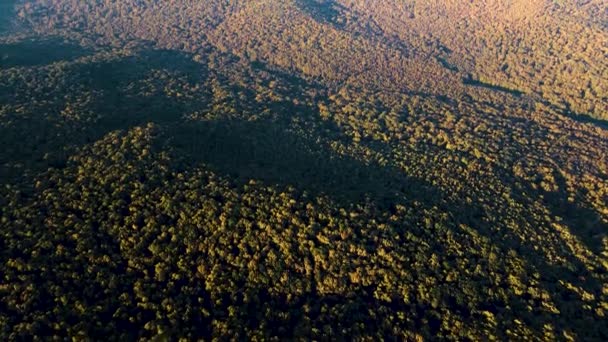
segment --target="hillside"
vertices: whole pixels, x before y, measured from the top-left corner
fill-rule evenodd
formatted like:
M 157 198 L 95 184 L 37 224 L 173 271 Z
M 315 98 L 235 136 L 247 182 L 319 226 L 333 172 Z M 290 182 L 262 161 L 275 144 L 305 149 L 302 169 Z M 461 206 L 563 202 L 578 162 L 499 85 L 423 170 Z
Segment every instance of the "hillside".
M 0 340 L 18 340 L 36 337 L 114 340 L 287 339 L 608 340 L 608 106 L 608 8 L 602 1 L 361 1 L 357 0 L 141 1 L 22 0 L 0 9 L 0 15 L 12 16 L 0 38 Z

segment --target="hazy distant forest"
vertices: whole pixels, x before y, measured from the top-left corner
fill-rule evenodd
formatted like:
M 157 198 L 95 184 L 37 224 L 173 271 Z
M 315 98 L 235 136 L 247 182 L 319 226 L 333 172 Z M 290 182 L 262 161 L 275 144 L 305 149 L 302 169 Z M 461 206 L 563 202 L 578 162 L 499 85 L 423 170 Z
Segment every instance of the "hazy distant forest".
M 144 340 L 167 341 L 214 340 L 457 340 L 608 341 L 608 3 L 604 0 L 246 0 L 6 0 L 0 2 L 0 340 Z

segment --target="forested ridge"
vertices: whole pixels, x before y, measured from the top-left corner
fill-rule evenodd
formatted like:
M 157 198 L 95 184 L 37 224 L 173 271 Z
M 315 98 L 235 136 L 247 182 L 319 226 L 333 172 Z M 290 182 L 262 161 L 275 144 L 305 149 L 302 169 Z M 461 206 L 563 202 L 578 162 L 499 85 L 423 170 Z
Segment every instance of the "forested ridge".
M 0 38 L 0 339 L 107 340 L 335 339 L 462 340 L 608 340 L 608 85 L 607 6 L 601 1 L 360 1 L 356 0 L 222 1 L 110 1 L 20 0 L 0 10 L 9 20 Z

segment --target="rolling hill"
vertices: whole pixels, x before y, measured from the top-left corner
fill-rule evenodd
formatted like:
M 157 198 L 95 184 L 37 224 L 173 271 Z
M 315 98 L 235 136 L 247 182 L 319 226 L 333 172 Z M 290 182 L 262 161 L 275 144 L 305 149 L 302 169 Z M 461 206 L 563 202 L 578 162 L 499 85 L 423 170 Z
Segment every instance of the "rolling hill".
M 603 1 L 364 1 L 360 0 L 144 1 L 21 0 L 0 9 L 12 18 L 0 38 L 0 340 L 35 338 L 125 340 L 295 339 L 504 340 L 606 340 L 608 336 L 608 80 L 608 8 Z

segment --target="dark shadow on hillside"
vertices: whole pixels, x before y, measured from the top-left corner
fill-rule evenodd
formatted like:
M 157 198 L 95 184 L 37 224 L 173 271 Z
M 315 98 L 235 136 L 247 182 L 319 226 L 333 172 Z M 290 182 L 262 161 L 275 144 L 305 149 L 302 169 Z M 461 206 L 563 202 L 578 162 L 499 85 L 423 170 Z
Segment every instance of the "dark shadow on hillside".
M 539 100 L 539 102 L 548 107 L 553 111 L 569 118 L 577 122 L 587 124 L 591 124 L 597 127 L 604 129 L 608 129 L 608 118 L 604 119 L 596 117 L 589 113 L 581 113 L 574 111 L 569 103 L 556 104 L 544 99 Z
M 35 115 L 13 114 L 0 128 L 0 146 L 4 147 L 0 153 L 0 165 L 13 164 L 17 168 L 5 167 L 0 168 L 0 181 L 9 183 L 29 178 L 49 168 L 63 168 L 68 158 L 78 147 L 95 141 L 113 130 L 124 129 L 149 122 L 166 123 L 179 120 L 184 113 L 199 105 L 205 104 L 208 100 L 203 93 L 195 102 L 181 101 L 175 97 L 169 97 L 165 92 L 166 80 L 157 80 L 149 73 L 154 70 L 163 70 L 176 73 L 187 78 L 192 82 L 197 82 L 206 77 L 206 68 L 180 53 L 156 50 L 114 61 L 100 60 L 70 65 L 66 71 L 58 67 L 57 72 L 66 74 L 66 81 L 62 83 L 60 88 L 46 89 L 47 85 L 29 84 L 19 84 L 20 88 L 38 89 L 26 101 L 34 100 L 44 104 Z M 61 111 L 69 104 L 67 98 L 73 96 L 77 97 L 88 96 L 90 100 L 86 108 L 93 117 L 82 117 L 76 120 L 62 117 Z M 0 104 L 25 100 L 15 98 L 14 88 L 0 89 Z M 91 91 L 98 95 L 90 97 L 83 92 Z M 47 56 L 41 56 L 40 64 L 48 61 Z M 32 56 L 39 52 L 30 50 Z M 78 114 L 87 115 L 87 112 Z
M 167 136 L 162 139 L 175 154 L 184 158 L 177 171 L 187 170 L 202 163 L 232 179 L 244 182 L 252 178 L 260 180 L 275 188 L 293 186 L 300 191 L 307 191 L 314 195 L 326 195 L 336 204 L 343 207 L 367 201 L 372 202 L 372 211 L 385 212 L 398 204 L 407 206 L 416 201 L 423 209 L 439 208 L 450 216 L 447 229 L 454 229 L 462 224 L 468 225 L 482 235 L 488 237 L 504 254 L 513 249 L 526 260 L 526 274 L 540 273 L 540 287 L 553 294 L 558 310 L 582 310 L 583 302 L 573 297 L 569 289 L 560 284 L 558 280 L 565 280 L 594 294 L 601 294 L 602 284 L 586 267 L 581 261 L 573 257 L 568 260 L 575 268 L 550 263 L 542 252 L 507 230 L 500 236 L 496 236 L 495 228 L 485 223 L 484 217 L 505 214 L 500 212 L 490 213 L 475 203 L 482 203 L 484 198 L 474 198 L 472 204 L 453 200 L 441 190 L 422 180 L 408 177 L 401 172 L 388 166 L 361 163 L 360 161 L 338 155 L 319 141 L 307 139 L 290 132 L 290 127 L 276 121 L 249 122 L 243 121 L 221 121 L 178 125 L 167 131 Z M 369 317 L 356 311 L 364 307 L 380 305 L 390 308 L 404 304 L 398 300 L 378 303 L 364 287 L 358 287 L 358 295 L 347 298 L 341 297 L 319 298 L 313 293 L 302 299 L 316 305 L 328 302 L 346 310 L 344 321 L 335 322 L 355 329 L 357 321 L 353 317 L 359 317 L 371 327 L 381 328 L 378 318 Z M 513 310 L 531 326 L 539 332 L 545 324 L 555 324 L 555 319 L 550 312 L 528 312 L 529 301 L 533 299 L 529 294 L 519 295 L 510 292 L 506 300 L 485 303 L 476 309 L 499 314 Z M 455 288 L 454 297 L 443 298 L 456 312 L 471 319 L 481 318 L 465 302 Z M 411 309 L 420 317 L 426 318 L 431 333 L 437 333 L 441 321 L 440 317 L 425 317 L 425 313 L 431 309 L 415 300 Z M 260 297 L 261 304 L 270 306 L 273 311 L 287 310 L 297 312 L 302 307 L 296 302 L 288 303 Z M 582 336 L 585 318 L 572 319 L 572 326 L 558 327 L 558 331 L 569 329 Z M 284 323 L 277 323 L 277 334 L 290 333 L 280 328 Z M 293 321 L 288 324 L 297 324 L 299 316 L 292 312 Z
M 530 303 L 535 300 L 529 293 L 515 294 L 512 289 L 508 289 L 509 294 L 505 301 L 500 299 L 496 301 L 483 303 L 478 309 L 488 311 L 495 315 L 510 312 L 535 330 L 542 331 L 544 325 L 549 324 L 554 326 L 558 334 L 568 331 L 574 332 L 578 336 L 585 336 L 588 332 L 586 327 L 590 320 L 603 320 L 602 316 L 585 309 L 585 302 L 570 288 L 565 285 L 561 281 L 571 284 L 593 294 L 597 298 L 601 297 L 603 286 L 603 280 L 597 274 L 605 274 L 607 270 L 599 268 L 593 274 L 585 264 L 572 254 L 567 257 L 567 265 L 549 261 L 543 249 L 521 237 L 516 233 L 511 233 L 509 227 L 501 225 L 502 229 L 498 233 L 495 227 L 484 222 L 484 218 L 503 217 L 503 212 L 489 212 L 475 204 L 485 199 L 475 197 L 471 205 L 456 201 L 452 201 L 439 204 L 431 202 L 426 205 L 432 206 L 437 205 L 449 213 L 453 223 L 452 228 L 464 223 L 481 235 L 486 237 L 505 255 L 510 251 L 514 251 L 525 260 L 524 270 L 526 275 L 539 274 L 538 286 L 549 293 L 556 308 L 561 312 L 576 312 L 577 314 L 568 316 L 568 322 L 558 320 L 553 313 L 545 310 L 534 309 L 530 310 Z M 579 237 L 587 233 L 580 230 L 578 226 L 569 225 L 570 231 Z M 465 316 L 474 317 L 474 313 L 467 309 L 466 305 L 460 307 Z M 567 246 L 565 242 L 560 246 L 555 247 L 567 250 Z M 528 201 L 520 198 L 520 202 L 525 206 Z M 455 299 L 459 298 L 458 293 L 454 291 Z M 504 218 L 499 220 L 505 222 Z
M 546 207 L 550 209 L 553 216 L 557 216 L 562 218 L 564 224 L 568 227 L 570 232 L 578 237 L 584 245 L 596 254 L 602 253 L 603 249 L 602 239 L 608 234 L 608 226 L 602 220 L 601 216 L 594 210 L 584 205 L 587 204 L 584 194 L 576 193 L 573 201 L 568 200 L 569 194 L 567 190 L 567 180 L 558 172 L 554 172 L 553 175 L 557 186 L 557 190 L 549 192 L 545 191 L 535 191 L 543 195 Z M 526 191 L 533 192 L 534 190 L 530 188 Z
M 599 119 L 592 116 L 588 114 L 580 114 L 572 112 L 566 112 L 566 115 L 570 118 L 578 122 L 589 124 L 592 124 L 603 129 L 604 129 L 608 130 L 608 121 L 605 119 Z
M 492 90 L 507 93 L 519 97 L 525 94 L 525 93 L 519 90 L 505 87 L 488 83 L 483 82 L 479 80 L 474 79 L 470 76 L 462 79 L 463 84 L 465 85 L 484 88 Z
M 210 100 L 204 92 L 194 99 L 184 100 L 166 94 L 163 82 L 149 76 L 150 70 L 159 69 L 175 72 L 197 82 L 203 82 L 208 74 L 204 65 L 193 62 L 187 55 L 168 51 L 150 51 L 137 56 L 124 58 L 115 62 L 101 61 L 71 67 L 70 75 L 82 88 L 96 90 L 100 95 L 91 101 L 90 108 L 100 118 L 74 126 L 68 123 L 56 126 L 53 121 L 40 120 L 40 126 L 30 126 L 31 121 L 23 120 L 0 131 L 0 142 L 15 148 L 1 150 L 0 162 L 15 161 L 22 164 L 37 159 L 33 176 L 51 167 L 64 167 L 68 157 L 78 147 L 95 141 L 114 130 L 129 128 L 151 122 L 159 124 L 162 132 L 157 142 L 162 148 L 173 152 L 175 171 L 193 170 L 203 164 L 237 182 L 246 182 L 250 179 L 258 179 L 276 188 L 293 186 L 299 191 L 308 191 L 315 195 L 326 195 L 339 206 L 346 207 L 369 201 L 378 212 L 389 212 L 394 205 L 418 202 L 421 209 L 439 208 L 451 218 L 444 229 L 457 230 L 460 224 L 466 224 L 490 239 L 504 253 L 514 248 L 526 261 L 526 274 L 541 273 L 540 285 L 556 299 L 558 309 L 564 311 L 576 310 L 583 312 L 584 301 L 569 297 L 566 305 L 558 296 L 568 291 L 557 285 L 557 280 L 564 279 L 593 293 L 601 293 L 602 285 L 578 262 L 576 272 L 548 262 L 545 255 L 507 230 L 499 238 L 483 217 L 500 213 L 488 213 L 481 204 L 483 199 L 473 199 L 471 204 L 448 199 L 449 195 L 425 181 L 408 176 L 394 167 L 365 162 L 338 154 L 327 145 L 334 137 L 325 132 L 335 132 L 336 128 L 320 119 L 316 110 L 286 100 L 257 105 L 254 91 L 243 91 L 244 97 L 239 99 L 239 107 L 253 110 L 257 107 L 285 113 L 276 119 L 248 120 L 183 121 L 182 115 L 206 106 Z M 261 292 L 256 294 L 259 304 L 248 307 L 252 314 L 251 327 L 256 326 L 255 313 L 267 308 L 272 312 L 288 311 L 292 313 L 291 321 L 276 320 L 269 333 L 289 338 L 294 331 L 283 329 L 303 320 L 302 305 L 311 303 L 314 314 L 322 304 L 342 310 L 339 321 L 326 322 L 330 325 L 356 329 L 358 323 L 363 323 L 367 328 L 389 333 L 381 323 L 381 307 L 393 308 L 404 305 L 396 299 L 390 302 L 379 302 L 373 295 L 373 290 L 359 286 L 352 296 L 321 296 L 313 292 L 289 301 L 283 298 L 274 298 Z M 488 303 L 481 309 L 496 313 L 513 310 L 537 331 L 543 331 L 544 324 L 556 322 L 551 312 L 528 312 L 529 296 L 516 294 L 507 289 L 508 296 L 504 302 Z M 477 319 L 461 298 L 443 298 L 459 314 L 468 319 Z M 301 88 L 311 86 L 299 78 L 265 69 L 278 79 Z M 427 321 L 415 322 L 428 328 L 431 334 L 439 329 L 440 317 L 427 317 Z M 432 310 L 421 305 L 409 310 L 418 317 L 426 317 Z M 203 337 L 209 320 L 202 318 L 186 321 L 185 325 L 200 324 Z M 579 334 L 587 315 L 579 315 L 580 319 L 572 330 Z M 131 86 L 141 80 L 146 80 L 143 88 Z M 33 142 L 20 149 L 21 142 L 28 140 Z M 30 184 L 34 178 L 29 175 L 25 182 Z M 408 227 L 398 227 L 405 233 Z M 133 328 L 125 323 L 126 331 Z M 380 313 L 374 317 L 369 311 Z M 250 305 L 236 302 L 237 306 Z M 366 229 L 378 229 L 372 225 Z M 106 319 L 112 320 L 111 312 Z M 51 160 L 44 157 L 50 154 Z
M 445 58 L 441 56 L 436 56 L 435 58 L 441 65 L 441 66 L 450 71 L 454 72 L 458 72 L 459 70 L 459 69 L 456 65 L 452 64 Z
M 87 55 L 92 52 L 76 44 L 67 43 L 57 39 L 50 39 L 41 41 L 37 40 L 26 40 L 10 44 L 0 44 L 0 69 L 4 68 L 37 66 L 50 64 L 55 62 L 66 61 L 70 61 Z
M 0 3 L 0 34 L 4 33 L 5 31 L 9 30 L 12 24 L 15 10 L 15 6 L 16 0 L 2 0 Z
M 341 18 L 341 12 L 345 8 L 334 0 L 295 0 L 298 7 L 313 18 L 316 22 L 330 24 L 338 28 L 342 28 L 345 23 Z
M 559 170 L 560 166 L 566 168 L 562 163 L 566 163 L 566 158 L 548 155 L 540 151 L 535 151 L 533 145 L 527 145 L 517 144 L 515 150 L 520 152 L 515 156 L 516 160 L 520 160 L 522 156 L 533 155 L 555 161 L 554 165 L 549 164 L 553 170 L 551 174 L 555 182 L 556 187 L 555 191 L 546 191 L 532 183 L 537 181 L 521 180 L 509 170 L 507 176 L 503 178 L 504 182 L 510 186 L 519 201 L 526 203 L 533 199 L 542 203 L 550 212 L 552 217 L 560 217 L 564 225 L 568 227 L 569 232 L 574 235 L 593 253 L 598 254 L 602 253 L 602 238 L 608 234 L 608 227 L 602 220 L 600 215 L 586 198 L 584 187 L 578 188 L 579 193 L 571 194 L 568 190 L 568 182 Z M 541 126 L 531 120 L 522 118 L 491 115 L 486 113 L 490 121 L 498 122 L 502 121 L 506 122 L 505 127 L 515 127 L 519 130 L 524 130 L 523 135 L 531 137 L 548 136 L 549 132 L 545 126 Z M 528 194 L 529 198 L 521 197 L 518 193 Z M 557 107 L 552 108 L 558 113 L 563 113 Z M 495 107 L 499 111 L 501 108 Z M 569 199 L 572 195 L 573 199 Z
M 200 82 L 207 78 L 207 68 L 202 64 L 196 63 L 185 55 L 174 52 L 162 50 L 146 51 L 134 57 L 124 58 L 117 62 L 103 62 L 90 65 L 84 65 L 74 72 L 84 76 L 82 83 L 86 88 L 99 90 L 103 95 L 93 103 L 93 111 L 104 113 L 97 124 L 106 131 L 134 126 L 147 122 L 165 123 L 179 121 L 183 114 L 197 106 L 206 104 L 209 100 L 205 93 L 194 100 L 180 100 L 177 96 L 173 96 L 166 93 L 167 79 L 157 79 L 149 72 L 158 71 L 169 72 L 181 77 L 185 77 L 190 85 Z
M 558 106 L 547 101 L 543 103 L 548 106 L 557 112 L 562 114 L 575 121 L 582 123 L 595 125 L 597 127 L 604 129 L 608 129 L 608 119 L 603 119 L 595 117 L 593 115 L 586 113 L 578 113 L 572 110 L 570 103 L 563 107 Z
M 505 161 L 509 167 L 509 172 L 497 168 L 496 173 L 501 174 L 506 173 L 501 178 L 513 190 L 512 192 L 518 200 L 525 205 L 532 199 L 540 202 L 550 211 L 551 215 L 563 218 L 562 223 L 567 226 L 571 234 L 575 235 L 588 249 L 597 254 L 601 253 L 602 245 L 602 237 L 608 233 L 608 226 L 602 222 L 600 216 L 590 203 L 586 200 L 584 193 L 576 193 L 573 201 L 568 200 L 569 195 L 567 181 L 557 169 L 552 174 L 558 190 L 553 191 L 546 191 L 526 180 L 520 180 L 512 171 L 512 161 Z M 490 122 L 500 123 L 505 127 L 512 127 L 524 132 L 519 134 L 530 137 L 548 136 L 549 132 L 545 126 L 539 125 L 533 121 L 525 118 L 491 114 L 486 112 L 484 114 Z M 542 156 L 543 152 L 535 151 L 533 145 L 516 144 L 514 150 L 519 152 L 514 156 L 516 160 L 521 160 L 522 156 L 531 155 Z M 558 164 L 565 163 L 564 158 L 555 158 Z M 571 261 L 584 268 L 574 257 Z M 548 156 L 543 156 L 549 160 L 554 157 Z M 502 108 L 493 106 L 497 111 Z M 529 198 L 518 194 L 527 194 Z
M 191 122 L 175 125 L 169 129 L 167 142 L 177 158 L 183 160 L 185 166 L 203 163 L 220 174 L 229 175 L 246 183 L 250 179 L 256 179 L 279 188 L 290 186 L 305 190 L 314 195 L 326 195 L 340 202 L 344 206 L 369 200 L 379 207 L 387 207 L 399 201 L 412 199 L 422 194 L 429 198 L 440 197 L 438 192 L 416 180 L 409 178 L 399 171 L 372 163 L 366 164 L 347 156 L 339 155 L 321 140 L 315 141 L 292 132 L 287 122 L 266 121 L 231 121 Z

